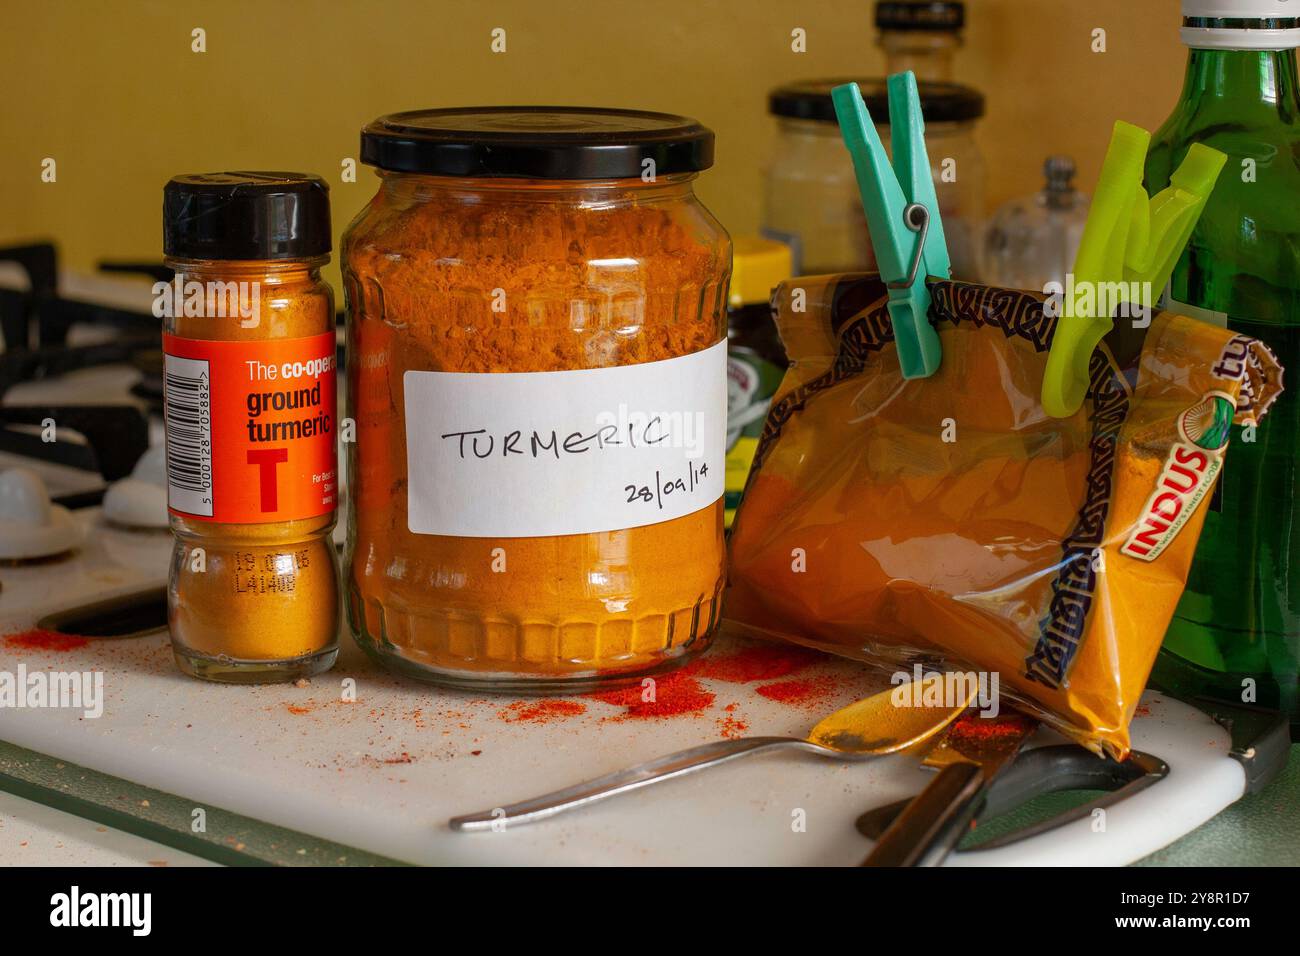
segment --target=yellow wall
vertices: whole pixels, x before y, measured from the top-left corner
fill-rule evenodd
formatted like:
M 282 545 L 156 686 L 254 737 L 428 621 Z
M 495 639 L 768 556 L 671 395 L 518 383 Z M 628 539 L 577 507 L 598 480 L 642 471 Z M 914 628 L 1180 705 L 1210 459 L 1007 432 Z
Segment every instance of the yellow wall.
M 87 268 L 98 258 L 158 258 L 162 185 L 173 173 L 245 168 L 315 170 L 332 182 L 336 231 L 340 231 L 374 191 L 374 176 L 365 168 L 353 184 L 339 182 L 341 160 L 358 155 L 358 128 L 381 113 L 431 106 L 522 103 L 618 105 L 695 115 L 718 134 L 717 164 L 701 181 L 701 195 L 734 234 L 755 232 L 759 216 L 759 175 L 775 128 L 764 107 L 768 88 L 798 78 L 881 72 L 869 0 L 482 0 L 400 0 L 360 3 L 323 0 L 156 0 L 104 3 L 87 0 L 0 1 L 0 243 L 48 235 L 57 239 L 69 265 Z M 967 0 L 969 30 L 957 62 L 959 78 L 984 90 L 989 108 L 977 134 L 988 165 L 989 204 L 1038 188 L 1041 161 L 1049 151 L 1074 154 L 1086 189 L 1095 178 L 1113 120 L 1121 117 L 1153 130 L 1170 110 L 1180 87 L 1185 52 L 1177 40 L 1179 0 Z M 507 29 L 507 53 L 490 52 L 490 29 Z M 40 182 L 42 158 L 57 159 L 58 182 Z M 790 30 L 807 30 L 808 52 L 790 52 Z M 206 29 L 207 53 L 191 53 L 191 29 Z M 1091 53 L 1092 29 L 1107 30 L 1107 53 Z

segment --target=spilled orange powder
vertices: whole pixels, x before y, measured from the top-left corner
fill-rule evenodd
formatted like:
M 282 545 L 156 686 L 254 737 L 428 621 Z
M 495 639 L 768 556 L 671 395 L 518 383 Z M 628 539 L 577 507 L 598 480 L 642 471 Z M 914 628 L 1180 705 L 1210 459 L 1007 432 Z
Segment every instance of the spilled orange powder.
M 536 701 L 517 701 L 498 713 L 498 717 L 508 722 L 548 723 L 553 721 L 583 714 L 586 710 L 586 706 L 580 702 L 558 699 L 544 699 Z

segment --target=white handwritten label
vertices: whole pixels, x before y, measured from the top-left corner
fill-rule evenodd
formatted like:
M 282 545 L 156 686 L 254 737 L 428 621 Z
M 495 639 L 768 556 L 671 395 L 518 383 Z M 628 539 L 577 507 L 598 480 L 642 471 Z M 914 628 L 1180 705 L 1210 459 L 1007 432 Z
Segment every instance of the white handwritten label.
M 723 494 L 727 401 L 725 340 L 706 350 L 668 360 L 600 369 L 518 373 L 468 373 L 408 371 L 404 374 L 408 478 L 408 527 L 413 533 L 479 537 L 534 537 L 619 530 L 673 520 L 714 504 Z

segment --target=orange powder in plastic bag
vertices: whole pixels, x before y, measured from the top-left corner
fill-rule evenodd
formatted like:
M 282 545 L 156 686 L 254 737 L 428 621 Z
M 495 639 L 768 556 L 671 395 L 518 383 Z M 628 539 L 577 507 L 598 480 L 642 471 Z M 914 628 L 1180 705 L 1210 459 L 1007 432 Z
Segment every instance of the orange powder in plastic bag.
M 772 405 L 732 537 L 725 617 L 749 633 L 793 641 L 889 667 L 931 662 L 998 673 L 1001 690 L 1023 707 L 1086 746 L 1122 758 L 1129 750 L 1128 726 L 1182 589 L 1233 425 L 1256 421 L 1281 391 L 1281 369 L 1268 349 L 1253 339 L 1178 315 L 1154 312 L 1149 323 L 1122 318 L 1092 356 L 1089 398 L 1071 419 L 1051 419 L 1040 406 L 1039 391 L 1056 320 L 1041 295 L 931 279 L 932 317 L 943 346 L 943 364 L 930 379 L 903 380 L 893 344 L 885 288 L 876 275 L 794 279 L 776 292 L 777 319 L 793 365 Z

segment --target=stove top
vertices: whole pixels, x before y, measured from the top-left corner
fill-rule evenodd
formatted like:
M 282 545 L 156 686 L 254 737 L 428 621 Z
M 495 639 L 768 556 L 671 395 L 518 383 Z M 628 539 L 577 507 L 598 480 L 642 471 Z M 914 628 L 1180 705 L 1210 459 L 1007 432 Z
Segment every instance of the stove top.
M 158 615 L 171 550 L 162 474 L 157 464 L 164 438 L 161 410 L 161 322 L 152 314 L 153 282 L 169 280 L 172 272 L 160 263 L 107 263 L 91 275 L 60 270 L 56 248 L 48 242 L 0 249 L 0 499 L 0 534 L 6 534 L 4 507 L 12 507 L 16 486 L 22 499 L 48 494 L 45 512 L 62 520 L 69 511 L 81 533 L 73 549 L 51 556 L 37 549 L 31 567 L 13 567 L 11 548 L 0 551 L 12 570 L 0 575 L 4 612 L 32 619 L 91 608 L 109 623 L 80 622 L 81 628 L 153 621 L 155 627 L 165 627 L 165 613 Z M 113 608 L 119 597 L 143 593 L 141 609 Z M 114 496 L 110 489 L 128 484 L 134 494 Z M 11 545 L 21 529 L 21 522 L 8 528 Z M 5 474 L 21 468 L 21 482 Z M 341 523 L 334 539 L 342 543 Z

